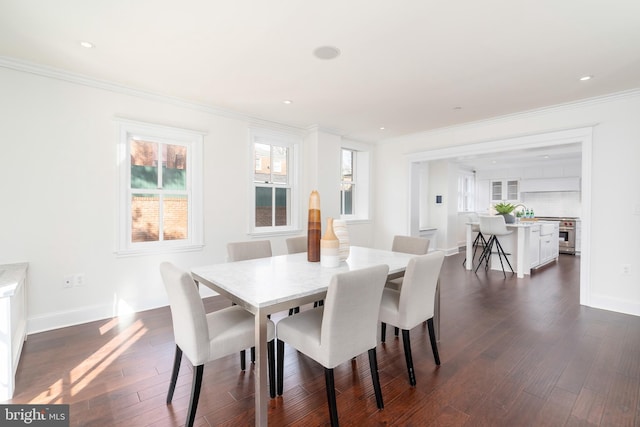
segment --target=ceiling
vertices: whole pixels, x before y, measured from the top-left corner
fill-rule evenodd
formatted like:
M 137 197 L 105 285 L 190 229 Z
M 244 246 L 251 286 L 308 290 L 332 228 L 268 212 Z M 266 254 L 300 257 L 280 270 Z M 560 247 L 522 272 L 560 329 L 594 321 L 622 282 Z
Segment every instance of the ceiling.
M 313 1 L 289 0 L 266 1 L 166 0 L 0 0 L 0 56 L 34 63 L 257 118 L 303 128 L 318 126 L 356 140 L 373 142 L 403 135 L 633 89 L 640 88 L 640 0 L 591 1 L 587 0 L 455 1 L 413 0 L 335 0 Z M 342 52 L 335 60 L 318 59 L 312 52 L 319 46 L 335 46 Z M 96 45 L 89 49 L 79 46 L 82 40 Z M 579 81 L 584 75 L 594 75 L 590 81 Z

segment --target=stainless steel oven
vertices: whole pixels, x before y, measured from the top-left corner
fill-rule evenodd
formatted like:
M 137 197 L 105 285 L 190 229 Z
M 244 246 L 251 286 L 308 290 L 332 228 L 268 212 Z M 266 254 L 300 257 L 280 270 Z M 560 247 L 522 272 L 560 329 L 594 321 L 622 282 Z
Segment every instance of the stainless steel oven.
M 576 224 L 577 218 L 555 217 L 539 217 L 540 220 L 559 221 L 559 237 L 558 235 L 559 252 L 566 254 L 575 254 L 576 252 L 575 244 L 576 238 Z

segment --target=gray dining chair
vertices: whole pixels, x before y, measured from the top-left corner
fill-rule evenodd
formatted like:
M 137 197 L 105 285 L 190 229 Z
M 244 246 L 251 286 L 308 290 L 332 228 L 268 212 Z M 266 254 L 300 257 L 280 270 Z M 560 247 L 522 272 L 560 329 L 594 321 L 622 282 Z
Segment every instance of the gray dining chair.
M 193 366 L 193 379 L 191 395 L 185 425 L 189 427 L 193 425 L 198 404 L 205 363 L 215 360 L 249 347 L 255 345 L 255 321 L 253 315 L 239 306 L 233 306 L 207 314 L 196 284 L 189 273 L 181 270 L 172 264 L 164 261 L 160 266 L 160 272 L 169 298 L 176 347 L 174 361 L 166 403 L 170 404 L 174 394 L 183 353 Z M 275 351 L 274 346 L 275 328 L 270 319 L 267 324 L 268 348 L 268 370 L 271 397 L 275 397 Z
M 385 343 L 386 325 L 390 324 L 402 330 L 403 344 L 410 385 L 415 386 L 416 382 L 412 359 L 410 339 L 410 330 L 424 321 L 427 322 L 431 345 L 436 365 L 441 365 L 437 346 L 433 319 L 435 310 L 435 298 L 438 280 L 444 258 L 443 252 L 436 251 L 425 255 L 416 256 L 409 261 L 405 272 L 403 284 L 399 291 L 385 287 L 382 297 L 379 314 L 379 318 L 381 322 L 381 341 Z
M 307 252 L 307 235 L 292 237 L 286 239 L 287 253 L 290 254 L 300 253 Z
M 232 262 L 263 258 L 271 257 L 272 253 L 271 242 L 268 240 L 256 240 L 252 241 L 232 242 L 227 244 L 228 261 Z M 246 351 L 242 350 L 240 353 L 241 370 L 246 370 Z M 255 363 L 255 347 L 251 346 L 251 363 Z
M 378 373 L 376 350 L 377 340 L 376 334 L 380 302 L 389 267 L 386 264 L 337 274 L 331 279 L 323 306 L 311 309 L 278 321 L 276 328 L 278 355 L 277 374 L 278 394 L 282 396 L 283 388 L 284 342 L 316 361 L 324 367 L 326 388 L 331 425 L 338 426 L 338 420 L 333 369 L 337 366 L 363 353 L 368 352 L 370 367 L 377 407 L 384 408 Z

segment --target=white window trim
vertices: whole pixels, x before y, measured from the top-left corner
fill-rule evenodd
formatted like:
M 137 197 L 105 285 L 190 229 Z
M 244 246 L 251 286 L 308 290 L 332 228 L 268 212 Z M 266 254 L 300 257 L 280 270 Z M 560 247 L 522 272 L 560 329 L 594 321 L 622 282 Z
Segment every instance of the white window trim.
M 371 175 L 372 153 L 372 148 L 364 144 L 351 143 L 346 141 L 342 145 L 340 151 L 340 169 L 342 166 L 342 149 L 355 151 L 355 163 L 353 166 L 354 175 L 353 180 L 356 185 L 353 202 L 353 214 L 349 215 L 341 215 L 340 218 L 350 223 L 366 223 L 371 221 Z M 340 185 L 342 184 L 342 173 L 339 169 Z
M 258 128 L 249 128 L 248 160 L 250 160 L 249 177 L 248 181 L 249 185 L 249 209 L 247 221 L 248 227 L 247 234 L 251 236 L 274 236 L 295 234 L 300 231 L 299 196 L 299 177 L 300 149 L 301 139 L 298 135 Z M 255 226 L 255 189 L 256 185 L 254 181 L 255 162 L 254 157 L 254 145 L 256 142 L 271 145 L 285 146 L 289 148 L 289 160 L 291 164 L 287 164 L 289 180 L 289 188 L 291 189 L 290 212 L 290 224 L 286 226 L 258 227 Z
M 460 186 L 460 181 L 463 177 L 466 178 L 473 178 L 475 186 L 475 173 L 471 171 L 463 170 L 459 170 L 458 175 L 458 187 Z M 472 199 L 473 206 L 468 209 L 458 210 L 458 213 L 476 212 L 476 207 L 475 209 L 477 195 L 474 186 L 474 190 L 471 195 Z M 460 207 L 460 198 L 468 198 L 469 194 L 462 189 L 462 195 L 460 192 L 460 188 L 458 188 L 458 208 Z M 463 200 L 463 207 L 465 204 Z M 468 208 L 470 206 L 465 206 Z
M 119 125 L 117 159 L 119 171 L 118 194 L 118 229 L 115 253 L 119 256 L 129 256 L 173 252 L 179 252 L 201 250 L 203 246 L 203 141 L 205 133 L 196 131 L 134 121 L 123 119 L 116 119 L 116 123 Z M 190 190 L 189 204 L 188 239 L 177 241 L 145 242 L 131 242 L 131 218 L 130 181 L 131 175 L 129 141 L 130 137 L 148 138 L 161 143 L 175 143 L 188 146 L 189 154 L 187 161 L 187 185 Z

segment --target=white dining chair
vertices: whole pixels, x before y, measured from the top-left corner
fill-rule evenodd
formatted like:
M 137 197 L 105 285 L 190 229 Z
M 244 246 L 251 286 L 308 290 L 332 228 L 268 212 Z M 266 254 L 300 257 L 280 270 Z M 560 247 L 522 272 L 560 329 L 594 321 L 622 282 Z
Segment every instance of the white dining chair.
M 325 299 L 324 306 L 314 308 L 280 320 L 276 327 L 278 351 L 278 395 L 283 393 L 283 380 L 284 342 L 316 361 L 324 367 L 326 388 L 331 425 L 338 426 L 338 418 L 333 369 L 337 366 L 367 351 L 377 406 L 380 409 L 384 408 L 378 373 L 376 351 L 378 314 L 382 292 L 389 269 L 386 264 L 337 274 L 332 277 Z
M 300 253 L 307 252 L 308 248 L 307 247 L 307 235 L 292 237 L 286 239 L 287 253 L 290 254 Z
M 484 236 L 490 236 L 484 250 L 480 256 L 478 265 L 474 271 L 477 272 L 484 259 L 485 265 L 485 271 L 488 270 L 490 260 L 493 249 L 495 247 L 500 261 L 504 277 L 506 278 L 506 275 L 504 267 L 503 258 L 507 263 L 513 275 L 515 274 L 508 258 L 498 238 L 511 234 L 513 232 L 507 229 L 504 216 L 500 215 L 496 215 L 492 216 L 480 216 L 479 221 L 480 229 Z
M 271 242 L 268 240 L 256 240 L 252 241 L 231 242 L 227 244 L 228 261 L 233 262 L 271 257 L 272 253 Z M 243 349 L 240 353 L 241 370 L 246 370 L 246 351 Z M 252 346 L 250 357 L 253 364 L 255 361 L 255 347 Z
M 425 238 L 400 235 L 395 235 L 392 244 L 392 251 L 416 255 L 423 255 L 428 253 L 430 240 Z M 403 277 L 387 280 L 386 287 L 397 290 L 400 290 L 403 282 Z M 399 336 L 399 328 L 395 328 L 394 335 Z
M 435 298 L 439 275 L 445 255 L 440 251 L 435 251 L 425 255 L 416 256 L 409 261 L 405 272 L 403 284 L 399 291 L 385 287 L 382 297 L 379 314 L 379 319 L 381 323 L 381 341 L 385 343 L 386 325 L 389 324 L 401 329 L 406 363 L 411 386 L 415 386 L 416 382 L 412 359 L 410 339 L 410 330 L 424 321 L 427 322 L 431 345 L 436 365 L 441 365 L 437 346 L 433 319 L 435 310 Z
M 185 272 L 168 262 L 160 264 L 160 272 L 169 298 L 176 347 L 174 361 L 166 403 L 170 405 L 174 393 L 183 353 L 193 366 L 193 381 L 190 401 L 185 425 L 191 427 L 194 422 L 199 399 L 205 363 L 215 360 L 249 347 L 255 345 L 255 321 L 253 315 L 239 306 L 233 306 L 207 314 L 196 284 L 189 273 Z M 275 330 L 273 322 L 269 320 L 267 324 L 268 348 L 268 370 L 271 397 L 275 397 L 275 353 L 274 344 Z

